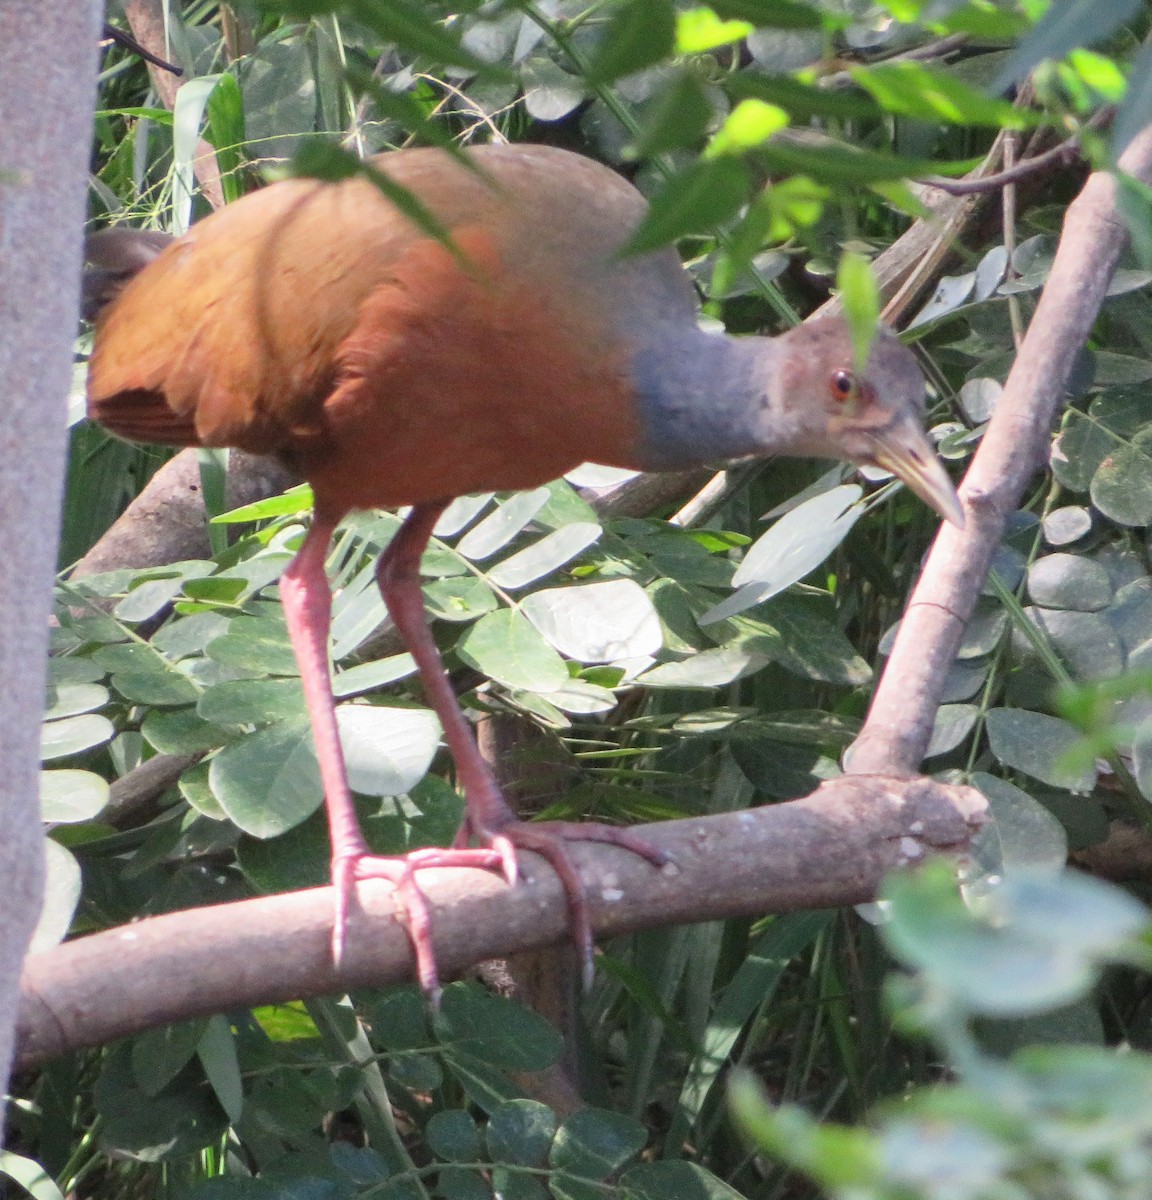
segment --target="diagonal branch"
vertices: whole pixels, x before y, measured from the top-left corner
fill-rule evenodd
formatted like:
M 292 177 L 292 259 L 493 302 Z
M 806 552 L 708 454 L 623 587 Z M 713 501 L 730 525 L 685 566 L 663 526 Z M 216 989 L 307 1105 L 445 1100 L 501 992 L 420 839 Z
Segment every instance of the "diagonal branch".
M 929 742 L 943 679 L 954 658 L 1009 516 L 1016 507 L 1031 477 L 1044 465 L 1049 437 L 1073 365 L 1095 321 L 1116 264 L 1129 236 L 1117 206 L 1117 182 L 1111 174 L 1095 172 L 1068 210 L 1060 243 L 1034 316 L 984 438 L 959 492 L 968 518 L 965 530 L 942 527 L 912 598 L 864 728 L 851 753 L 851 772 L 910 775 L 917 770 Z M 1119 160 L 1119 168 L 1146 184 L 1152 183 L 1152 126 L 1136 137 Z

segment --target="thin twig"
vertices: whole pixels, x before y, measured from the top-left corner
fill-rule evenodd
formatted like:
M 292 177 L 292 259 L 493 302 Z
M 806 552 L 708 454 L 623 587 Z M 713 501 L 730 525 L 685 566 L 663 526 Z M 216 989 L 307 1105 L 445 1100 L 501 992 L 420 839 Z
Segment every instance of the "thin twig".
M 126 32 L 117 28 L 111 24 L 105 23 L 103 27 L 103 36 L 105 40 L 112 41 L 140 57 L 146 62 L 177 76 L 183 76 L 183 69 L 154 54 Z

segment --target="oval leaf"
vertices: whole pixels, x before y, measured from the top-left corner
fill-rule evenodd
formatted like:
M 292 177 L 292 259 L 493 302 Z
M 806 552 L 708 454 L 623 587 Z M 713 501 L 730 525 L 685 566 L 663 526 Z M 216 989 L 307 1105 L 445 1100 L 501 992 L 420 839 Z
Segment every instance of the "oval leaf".
M 521 605 L 522 612 L 551 644 L 562 653 L 583 663 L 606 662 L 655 654 L 663 645 L 660 622 L 651 600 L 641 587 L 632 580 L 620 579 L 582 586 L 539 591 L 525 598 Z
M 371 796 L 393 796 L 405 794 L 425 776 L 439 745 L 441 729 L 438 719 L 431 710 L 348 704 L 337 707 L 336 714 L 350 785 L 354 791 Z
M 507 686 L 532 691 L 550 692 L 560 689 L 569 677 L 563 660 L 526 618 L 516 610 L 506 609 L 488 614 L 471 626 L 457 645 L 456 652 L 462 660 L 491 678 Z
M 323 795 L 311 734 L 306 721 L 279 723 L 258 731 L 223 749 L 213 758 L 209 771 L 210 785 L 224 812 L 238 827 L 258 838 L 268 838 L 286 832 L 308 817 L 322 803 Z

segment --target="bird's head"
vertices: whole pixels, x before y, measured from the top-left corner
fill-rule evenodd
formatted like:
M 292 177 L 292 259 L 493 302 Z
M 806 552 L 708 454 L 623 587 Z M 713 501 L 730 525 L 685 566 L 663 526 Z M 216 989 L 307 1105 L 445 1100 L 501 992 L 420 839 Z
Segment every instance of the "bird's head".
M 924 430 L 925 381 L 915 357 L 890 331 L 879 329 L 870 348 L 866 368 L 858 370 L 850 332 L 842 319 L 832 318 L 802 324 L 781 337 L 781 367 L 772 376 L 770 408 L 789 430 L 789 452 L 842 459 L 859 465 L 880 467 L 892 473 L 944 518 L 957 526 L 963 526 L 963 511 L 951 481 Z

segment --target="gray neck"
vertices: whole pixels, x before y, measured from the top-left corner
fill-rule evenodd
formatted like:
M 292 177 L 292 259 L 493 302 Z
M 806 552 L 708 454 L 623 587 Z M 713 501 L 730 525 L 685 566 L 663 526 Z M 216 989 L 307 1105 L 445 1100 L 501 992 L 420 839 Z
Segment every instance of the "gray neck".
M 644 470 L 675 470 L 713 461 L 768 454 L 790 441 L 791 427 L 779 401 L 779 361 L 782 350 L 778 340 L 764 337 L 733 337 L 703 332 L 693 325 L 639 351 L 632 362 L 644 433 L 641 450 Z

